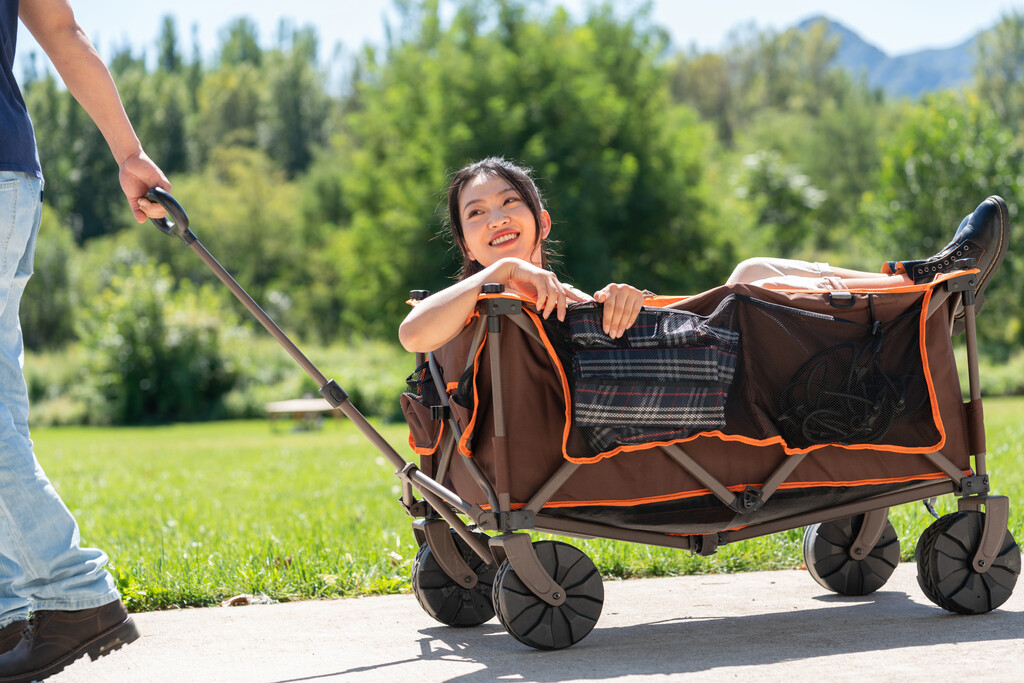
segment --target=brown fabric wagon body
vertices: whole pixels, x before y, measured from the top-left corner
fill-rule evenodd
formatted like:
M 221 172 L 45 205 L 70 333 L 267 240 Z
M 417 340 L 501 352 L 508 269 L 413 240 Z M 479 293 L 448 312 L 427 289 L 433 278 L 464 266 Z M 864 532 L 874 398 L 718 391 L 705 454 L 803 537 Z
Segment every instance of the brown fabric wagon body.
M 817 511 L 930 482 L 950 481 L 948 463 L 945 471 L 926 454 L 939 453 L 966 476 L 971 475 L 967 420 L 950 339 L 950 299 L 928 311 L 942 279 L 928 285 L 848 294 L 802 291 L 777 291 L 742 285 L 724 286 L 687 298 L 658 297 L 646 301 L 671 321 L 674 311 L 699 323 L 723 319 L 739 335 L 734 374 L 728 378 L 724 402 L 724 423 L 705 429 L 652 430 L 641 443 L 616 442 L 602 452 L 577 434 L 579 372 L 562 332 L 582 310 L 571 312 L 567 323 L 543 321 L 525 305 L 528 332 L 516 325 L 504 324 L 500 336 L 503 425 L 495 426 L 493 378 L 486 335 L 474 350 L 478 324 L 472 324 L 434 355 L 461 437 L 444 482 L 467 502 L 488 509 L 489 500 L 469 470 L 471 458 L 499 495 L 506 494 L 512 510 L 522 508 L 568 461 L 580 464 L 537 511 L 547 517 L 669 534 L 708 534 Z M 815 372 L 815 357 L 827 358 L 834 349 L 876 351 L 873 365 L 886 382 L 898 384 L 901 406 L 882 406 L 880 419 L 887 421 L 886 429 L 866 444 L 840 437 L 820 444 L 787 430 L 779 403 L 784 392 L 798 391 L 800 373 Z M 444 440 L 454 438 L 448 425 L 429 419 L 423 399 L 407 393 L 402 401 L 411 427 L 410 442 L 421 457 L 421 470 L 435 477 Z M 727 506 L 672 453 L 682 453 L 733 493 L 758 492 L 788 461 L 796 465 L 762 503 L 742 512 Z

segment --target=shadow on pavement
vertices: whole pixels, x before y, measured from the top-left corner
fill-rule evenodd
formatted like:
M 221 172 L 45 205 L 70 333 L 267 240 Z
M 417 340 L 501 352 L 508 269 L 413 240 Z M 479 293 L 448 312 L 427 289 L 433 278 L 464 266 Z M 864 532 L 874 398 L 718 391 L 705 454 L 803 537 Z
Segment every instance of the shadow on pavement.
M 420 661 L 455 660 L 483 665 L 484 669 L 446 679 L 455 683 L 511 678 L 539 681 L 565 681 L 567 671 L 587 679 L 613 679 L 628 676 L 665 675 L 706 672 L 725 667 L 755 667 L 843 654 L 874 653 L 882 662 L 888 650 L 1020 639 L 1024 633 L 1024 613 L 999 611 L 973 616 L 952 615 L 935 607 L 913 602 L 905 592 L 882 591 L 865 597 L 825 595 L 813 599 L 828 603 L 827 607 L 731 617 L 701 617 L 692 605 L 679 605 L 692 615 L 624 626 L 598 627 L 576 646 L 558 651 L 538 651 L 519 643 L 494 621 L 468 630 L 442 626 L 420 629 Z M 404 660 L 336 672 L 338 676 L 374 670 L 386 677 L 388 668 L 409 662 Z

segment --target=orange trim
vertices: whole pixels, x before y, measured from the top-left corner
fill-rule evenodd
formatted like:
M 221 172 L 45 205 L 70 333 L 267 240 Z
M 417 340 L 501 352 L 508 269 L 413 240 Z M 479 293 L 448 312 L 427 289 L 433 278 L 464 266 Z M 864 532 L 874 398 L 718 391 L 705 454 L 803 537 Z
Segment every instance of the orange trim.
M 542 508 L 598 507 L 626 507 L 691 498 L 714 494 L 707 488 L 625 500 L 560 501 L 546 503 Z M 779 489 L 830 488 L 852 487 L 904 483 L 914 481 L 926 481 L 939 480 L 949 478 L 944 472 L 880 479 L 871 479 L 848 481 L 787 482 L 780 485 Z M 740 484 L 727 487 L 731 492 L 740 492 L 750 487 L 761 488 L 764 484 Z M 525 507 L 525 503 L 513 503 L 510 509 L 521 509 Z M 973 473 L 970 469 L 962 471 L 967 477 Z M 481 504 L 481 509 L 490 509 L 489 505 Z
M 980 269 L 974 268 L 956 272 L 940 274 L 933 280 L 927 283 L 903 285 L 888 287 L 859 288 L 851 287 L 844 291 L 848 291 L 856 293 L 879 293 L 884 292 L 905 293 L 930 290 L 944 281 L 970 273 L 979 273 Z M 827 293 L 827 290 L 792 287 L 781 287 L 771 286 L 770 291 L 787 293 L 813 293 L 818 294 Z
M 908 447 L 867 444 L 818 444 L 802 449 L 789 447 L 780 436 L 763 439 L 755 439 L 738 435 L 731 435 L 716 430 L 699 433 L 683 438 L 673 440 L 624 446 L 587 458 L 574 458 L 567 455 L 563 444 L 563 456 L 569 461 L 580 464 L 591 464 L 607 457 L 611 457 L 620 453 L 665 446 L 693 441 L 703 437 L 712 437 L 723 441 L 738 442 L 756 446 L 781 445 L 785 454 L 789 455 L 807 453 L 827 447 L 843 448 L 849 450 L 867 450 L 911 454 L 929 453 L 939 449 L 934 446 Z
M 565 452 L 565 446 L 569 436 L 572 419 L 570 393 L 567 376 L 537 314 L 525 309 L 522 309 L 533 322 L 552 363 L 557 372 L 563 390 L 563 403 L 565 407 L 565 417 L 563 429 L 562 443 L 563 456 Z
M 416 447 L 411 430 L 408 439 L 409 445 L 414 452 L 419 455 L 430 455 L 436 452 L 440 444 L 443 437 L 445 426 L 445 424 L 442 420 L 438 436 L 433 446 L 427 447 Z
M 780 485 L 779 489 L 832 488 L 851 487 L 903 483 L 914 481 L 938 480 L 949 477 L 943 472 L 937 472 L 928 474 L 882 479 L 873 479 L 839 482 L 830 481 L 820 482 L 787 482 Z M 704 495 L 713 495 L 709 489 L 695 490 L 629 500 L 607 501 L 600 500 L 590 501 L 560 501 L 547 503 L 544 507 L 551 507 L 555 508 L 580 506 L 585 507 L 597 506 L 624 507 L 697 497 Z M 752 485 L 740 484 L 727 487 L 731 492 L 738 493 L 749 487 L 760 488 L 763 484 Z
M 527 308 L 522 309 L 532 321 L 557 372 L 562 386 L 565 409 L 565 421 L 561 448 L 564 459 L 577 464 L 590 464 L 618 454 L 688 442 L 705 437 L 757 446 L 781 445 L 785 454 L 801 454 L 827 447 L 833 447 L 851 450 L 867 450 L 911 454 L 920 454 L 940 450 L 945 444 L 946 434 L 939 409 L 926 351 L 926 328 L 928 303 L 936 286 L 945 281 L 964 274 L 981 272 L 977 268 L 955 273 L 941 274 L 928 283 L 901 286 L 884 289 L 852 289 L 848 291 L 862 293 L 887 292 L 899 293 L 924 292 L 919 323 L 920 335 L 920 350 L 933 418 L 940 437 L 936 444 L 919 447 L 908 447 L 866 444 L 819 444 L 804 448 L 794 448 L 786 444 L 781 436 L 760 439 L 728 434 L 715 430 L 702 432 L 683 438 L 621 446 L 588 458 L 575 458 L 568 455 L 567 446 L 572 417 L 572 403 L 566 374 L 537 314 Z M 468 439 L 477 416 L 477 393 L 476 376 L 484 343 L 482 342 L 474 363 L 473 385 L 474 395 L 474 409 L 472 418 L 459 444 L 461 454 L 472 457 L 468 447 Z M 645 305 L 665 306 L 690 298 L 689 296 L 652 296 L 644 298 Z M 533 300 L 521 295 L 504 293 L 489 295 L 480 295 L 479 299 L 496 298 L 516 299 L 529 303 Z M 821 290 L 791 289 L 776 289 L 771 291 L 821 293 Z
M 653 295 L 644 298 L 643 305 L 654 307 L 667 307 L 685 300 L 692 297 L 688 296 Z
M 458 451 L 466 457 L 473 457 L 469 444 L 469 440 L 473 432 L 478 413 L 479 400 L 478 396 L 477 377 L 479 371 L 480 357 L 488 337 L 484 334 L 474 360 L 472 377 L 473 397 L 473 410 L 468 424 L 459 440 Z M 516 299 L 528 302 L 532 301 L 520 295 L 501 293 L 503 294 L 482 294 L 478 296 L 478 301 L 485 299 L 498 298 Z M 475 318 L 480 317 L 479 309 L 475 308 L 468 318 L 464 326 L 469 324 Z M 451 389 L 458 386 L 458 381 L 447 385 L 447 389 L 451 394 Z
M 458 447 L 459 452 L 466 457 L 472 457 L 472 452 L 469 446 L 469 440 L 473 432 L 478 413 L 479 403 L 477 380 L 481 353 L 487 342 L 487 334 L 482 339 L 476 355 L 474 358 L 474 367 L 472 375 L 473 401 L 473 409 L 470 420 L 459 440 Z
M 925 378 L 932 410 L 933 420 L 941 438 L 933 450 L 941 450 L 946 440 L 946 433 L 939 409 L 938 401 L 930 368 L 926 346 L 926 333 L 927 313 L 934 288 L 929 288 L 925 293 L 922 302 L 922 309 L 919 324 L 919 339 L 922 367 Z
M 785 482 L 779 485 L 779 489 L 792 489 L 818 487 L 848 487 L 867 485 L 880 485 L 894 483 L 905 483 L 911 481 L 945 479 L 950 478 L 943 472 L 878 479 L 857 480 L 853 482 L 834 482 L 830 481 L 812 482 Z M 965 470 L 961 472 L 967 476 L 971 475 L 971 470 Z

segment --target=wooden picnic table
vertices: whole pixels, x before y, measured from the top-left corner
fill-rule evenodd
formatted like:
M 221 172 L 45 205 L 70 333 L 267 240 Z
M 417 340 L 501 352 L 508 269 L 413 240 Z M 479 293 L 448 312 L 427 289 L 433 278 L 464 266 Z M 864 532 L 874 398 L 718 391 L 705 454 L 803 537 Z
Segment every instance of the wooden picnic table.
M 311 427 L 318 426 L 323 414 L 334 413 L 337 418 L 342 415 L 340 409 L 332 407 L 330 403 L 324 398 L 301 398 L 270 402 L 266 404 L 265 409 L 272 423 L 284 416 L 289 416 L 301 424 Z

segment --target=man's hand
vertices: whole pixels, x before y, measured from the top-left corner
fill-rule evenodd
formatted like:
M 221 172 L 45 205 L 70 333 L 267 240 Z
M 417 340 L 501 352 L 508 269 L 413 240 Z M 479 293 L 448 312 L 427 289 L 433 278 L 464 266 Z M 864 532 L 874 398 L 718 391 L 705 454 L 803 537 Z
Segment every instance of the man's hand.
M 147 218 L 163 218 L 166 214 L 164 208 L 159 204 L 148 201 L 145 196 L 149 189 L 158 186 L 170 191 L 170 183 L 164 174 L 142 150 L 124 160 L 120 165 L 119 174 L 119 181 L 133 213 L 138 223 L 144 223 Z

